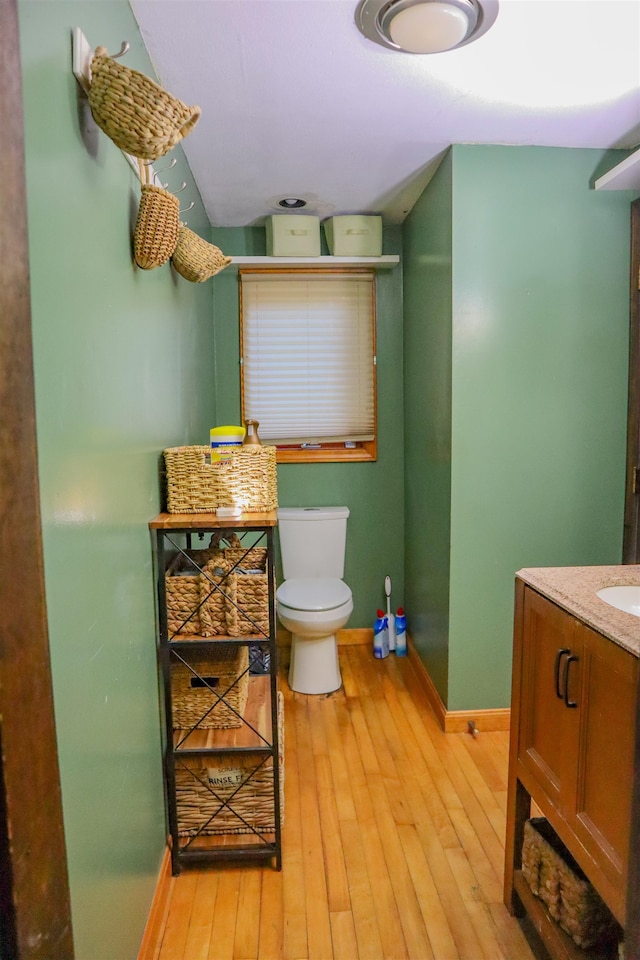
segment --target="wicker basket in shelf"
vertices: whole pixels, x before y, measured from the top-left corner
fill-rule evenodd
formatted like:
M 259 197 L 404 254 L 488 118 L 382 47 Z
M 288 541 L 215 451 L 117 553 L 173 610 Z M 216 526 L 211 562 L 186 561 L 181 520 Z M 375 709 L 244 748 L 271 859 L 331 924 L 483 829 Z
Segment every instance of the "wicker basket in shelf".
M 208 637 L 223 635 L 238 637 L 254 635 L 269 637 L 269 589 L 267 569 L 267 549 L 260 547 L 245 547 L 234 533 L 228 537 L 228 546 L 212 546 L 205 550 L 190 550 L 176 556 L 169 566 L 165 578 L 167 624 L 169 640 L 190 634 Z
M 200 583 L 201 571 L 210 560 L 218 556 L 220 551 L 215 546 L 208 549 L 190 550 L 176 555 L 168 567 L 165 578 L 167 626 L 169 639 L 183 635 L 201 635 L 200 611 L 201 591 Z M 218 593 L 218 601 L 223 612 L 224 609 L 224 597 Z M 213 608 L 215 600 L 212 596 L 209 602 Z
M 616 942 L 622 933 L 615 919 L 594 888 L 545 818 L 532 818 L 525 823 L 522 853 L 522 873 L 532 892 L 543 901 L 550 915 L 571 937 L 577 945 L 586 950 Z
M 220 552 L 206 564 L 200 580 L 200 619 L 202 636 L 225 634 L 237 637 L 258 634 L 269 635 L 269 588 L 267 571 L 267 549 L 258 547 L 243 548 L 235 536 L 230 547 Z M 215 589 L 219 583 L 222 590 Z
M 276 446 L 246 445 L 234 447 L 223 448 L 228 459 L 212 463 L 206 462 L 212 453 L 208 446 L 185 446 L 166 449 L 164 453 L 167 485 L 167 509 L 169 513 L 211 513 L 221 506 L 239 506 L 245 511 L 264 512 L 277 508 Z
M 179 836 L 239 834 L 269 834 L 275 831 L 274 802 L 273 757 L 251 752 L 228 754 L 178 757 L 176 761 L 176 794 Z M 278 693 L 280 821 L 284 823 L 284 704 L 282 694 Z
M 98 46 L 91 62 L 91 80 L 88 97 L 92 115 L 97 124 L 119 148 L 132 156 L 147 160 L 155 160 L 163 156 L 192 130 L 200 117 L 200 107 L 187 105 L 169 93 L 148 77 L 110 57 L 104 47 Z
M 232 647 L 221 645 L 203 652 L 172 653 L 171 666 L 172 722 L 174 729 L 189 729 L 197 725 L 198 729 L 227 729 L 241 727 L 248 695 L 249 673 L 249 652 L 246 646 Z

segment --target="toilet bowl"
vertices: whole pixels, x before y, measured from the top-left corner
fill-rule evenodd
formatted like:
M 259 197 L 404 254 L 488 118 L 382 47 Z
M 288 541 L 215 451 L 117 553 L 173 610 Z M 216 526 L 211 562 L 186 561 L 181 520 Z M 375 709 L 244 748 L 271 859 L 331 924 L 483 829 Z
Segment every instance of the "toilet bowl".
M 342 681 L 339 667 L 336 634 L 347 622 L 353 610 L 352 592 L 343 579 L 347 519 L 349 512 L 347 507 L 279 508 L 278 525 L 283 568 L 285 579 L 276 592 L 276 610 L 279 620 L 292 634 L 289 685 L 293 691 L 308 694 L 328 693 L 339 689 Z
M 299 578 L 285 581 L 276 591 L 276 610 L 281 623 L 292 633 L 291 657 L 289 673 L 289 685 L 295 691 L 309 694 L 328 693 L 339 689 L 341 681 L 337 650 L 336 632 L 346 624 L 353 610 L 353 601 L 350 588 L 340 579 L 328 578 Z

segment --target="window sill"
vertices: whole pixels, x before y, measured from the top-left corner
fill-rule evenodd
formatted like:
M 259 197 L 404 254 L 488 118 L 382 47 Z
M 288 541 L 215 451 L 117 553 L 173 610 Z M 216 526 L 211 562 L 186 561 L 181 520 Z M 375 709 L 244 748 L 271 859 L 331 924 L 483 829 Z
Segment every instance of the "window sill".
M 372 441 L 353 449 L 346 449 L 342 447 L 332 447 L 328 446 L 317 449 L 283 448 L 277 448 L 276 457 L 277 463 L 311 463 L 334 462 L 375 462 L 377 458 L 377 449 L 376 442 Z

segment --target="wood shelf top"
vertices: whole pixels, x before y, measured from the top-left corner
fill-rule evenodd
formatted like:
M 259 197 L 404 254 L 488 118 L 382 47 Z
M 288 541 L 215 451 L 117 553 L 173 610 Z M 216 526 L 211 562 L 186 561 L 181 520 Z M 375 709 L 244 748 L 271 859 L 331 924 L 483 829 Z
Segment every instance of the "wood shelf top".
M 277 523 L 277 510 L 263 512 L 246 512 L 237 517 L 218 517 L 215 513 L 181 514 L 161 513 L 149 522 L 150 529 L 163 529 L 192 531 L 203 530 L 236 529 L 258 527 L 275 527 Z

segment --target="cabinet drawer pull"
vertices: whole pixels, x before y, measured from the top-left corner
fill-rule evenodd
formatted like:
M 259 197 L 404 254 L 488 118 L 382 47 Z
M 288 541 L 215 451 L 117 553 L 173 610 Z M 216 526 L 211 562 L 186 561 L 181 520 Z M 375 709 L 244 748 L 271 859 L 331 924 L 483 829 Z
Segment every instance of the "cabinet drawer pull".
M 565 699 L 566 689 L 565 687 L 565 693 L 562 692 L 560 686 L 560 667 L 562 659 L 565 655 L 570 655 L 570 648 L 560 648 L 556 655 L 554 669 L 555 689 L 556 695 L 558 699 Z M 566 672 L 565 674 L 565 683 L 566 681 Z
M 578 704 L 577 701 L 570 701 L 568 695 L 568 690 L 569 672 L 571 663 L 579 661 L 579 656 L 571 655 L 567 658 L 564 673 L 564 699 L 565 705 L 569 708 L 577 708 Z

